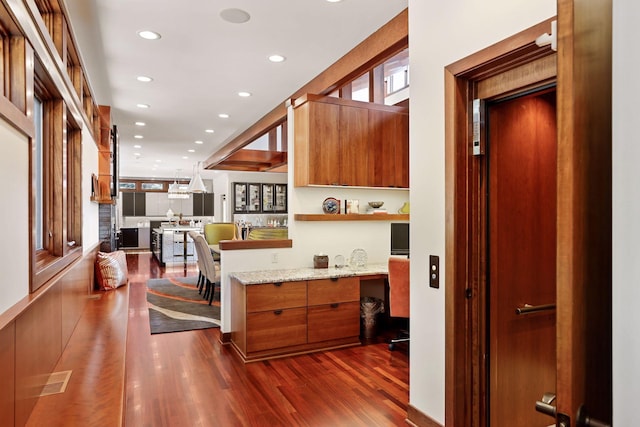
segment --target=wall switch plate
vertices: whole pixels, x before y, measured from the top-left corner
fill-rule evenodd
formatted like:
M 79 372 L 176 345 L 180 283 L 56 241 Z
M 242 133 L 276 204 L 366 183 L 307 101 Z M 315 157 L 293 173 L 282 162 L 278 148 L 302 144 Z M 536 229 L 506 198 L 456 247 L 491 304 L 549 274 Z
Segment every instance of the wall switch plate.
M 429 286 L 433 288 L 439 288 L 439 276 L 440 278 L 439 269 L 439 257 L 434 255 L 429 255 Z

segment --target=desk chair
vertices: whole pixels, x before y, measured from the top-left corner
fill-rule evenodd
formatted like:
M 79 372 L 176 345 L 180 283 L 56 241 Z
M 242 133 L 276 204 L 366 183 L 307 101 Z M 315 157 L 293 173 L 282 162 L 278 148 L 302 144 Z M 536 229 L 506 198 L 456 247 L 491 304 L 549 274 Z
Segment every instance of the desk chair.
M 234 240 L 236 232 L 236 228 L 234 223 L 211 223 L 209 224 L 205 224 L 204 229 L 204 235 L 207 244 L 218 244 L 222 240 Z M 214 254 L 214 260 L 219 260 L 219 254 Z
M 390 317 L 395 317 L 410 318 L 410 282 L 409 278 L 410 274 L 410 260 L 407 258 L 390 257 L 388 261 L 389 302 Z M 396 343 L 410 341 L 408 331 L 400 331 L 397 338 L 391 340 L 389 346 L 389 350 L 393 351 Z

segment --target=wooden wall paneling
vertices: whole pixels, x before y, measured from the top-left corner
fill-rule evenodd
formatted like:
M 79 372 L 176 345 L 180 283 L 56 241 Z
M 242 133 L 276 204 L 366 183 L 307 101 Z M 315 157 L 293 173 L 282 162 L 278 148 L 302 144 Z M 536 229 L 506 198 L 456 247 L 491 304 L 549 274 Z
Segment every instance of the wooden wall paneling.
M 339 183 L 343 185 L 364 186 L 368 186 L 369 182 L 368 161 L 369 113 L 368 109 L 340 106 L 339 133 L 339 146 L 340 158 L 338 163 L 339 167 Z M 328 122 L 326 126 L 335 127 L 335 122 Z M 326 150 L 332 150 L 328 146 Z
M 61 334 L 63 347 L 71 336 L 85 308 L 89 296 L 93 290 L 94 286 L 94 264 L 99 247 L 96 247 L 76 264 L 61 278 L 59 284 L 61 295 Z
M 16 318 L 16 345 L 16 361 L 15 365 L 16 397 L 15 413 L 16 425 L 24 426 L 49 375 L 52 371 L 61 353 L 63 347 L 61 337 L 61 294 L 59 286 L 54 285 L 36 299 L 25 312 Z
M 13 426 L 15 418 L 15 380 L 14 376 L 15 358 L 15 323 L 11 322 L 0 330 L 0 419 L 4 425 Z

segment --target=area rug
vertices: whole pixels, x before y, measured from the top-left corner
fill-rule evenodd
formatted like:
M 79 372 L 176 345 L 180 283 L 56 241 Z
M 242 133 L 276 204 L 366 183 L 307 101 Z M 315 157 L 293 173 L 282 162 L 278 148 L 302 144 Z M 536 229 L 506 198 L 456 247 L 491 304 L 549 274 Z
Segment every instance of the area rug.
M 211 306 L 197 291 L 197 277 L 182 277 L 176 278 L 151 279 L 147 282 L 147 297 L 151 334 L 157 334 L 220 327 L 220 306 L 215 300 Z

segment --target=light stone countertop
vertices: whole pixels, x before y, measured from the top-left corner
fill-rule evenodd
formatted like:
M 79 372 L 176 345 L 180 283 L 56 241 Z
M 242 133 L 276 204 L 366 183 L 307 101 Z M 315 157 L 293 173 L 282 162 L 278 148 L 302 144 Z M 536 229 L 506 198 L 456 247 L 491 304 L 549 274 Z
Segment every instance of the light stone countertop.
M 370 264 L 363 268 L 359 269 L 352 269 L 348 267 L 340 268 L 331 267 L 327 268 L 306 268 L 256 271 L 229 273 L 230 278 L 238 280 L 242 285 L 248 285 L 279 282 L 297 281 L 345 277 L 376 275 L 382 274 L 385 275 L 388 273 L 388 265 L 382 264 Z

